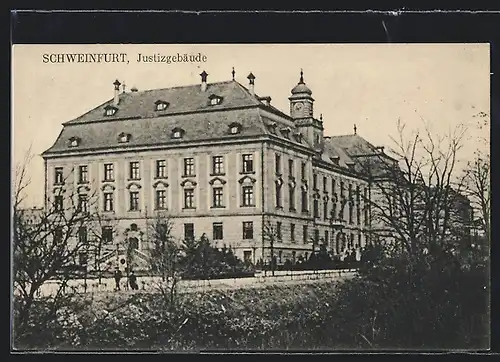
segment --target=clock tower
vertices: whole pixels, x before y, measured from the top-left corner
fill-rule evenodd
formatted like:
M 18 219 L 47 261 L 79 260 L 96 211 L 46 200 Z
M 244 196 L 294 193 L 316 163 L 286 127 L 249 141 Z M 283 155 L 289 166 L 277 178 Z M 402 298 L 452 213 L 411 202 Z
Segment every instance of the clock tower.
M 293 119 L 295 124 L 309 144 L 318 150 L 321 150 L 323 145 L 323 122 L 314 118 L 313 109 L 313 104 L 314 100 L 312 97 L 312 92 L 305 84 L 302 69 L 300 75 L 300 79 L 298 83 L 291 91 L 291 96 L 289 97 L 290 105 L 290 115 Z
M 290 113 L 291 117 L 295 119 L 313 117 L 313 104 L 314 100 L 311 96 L 312 92 L 306 85 L 304 81 L 303 75 L 303 71 L 301 69 L 300 75 L 300 79 L 298 83 L 291 91 L 292 95 L 289 97 L 290 103 Z

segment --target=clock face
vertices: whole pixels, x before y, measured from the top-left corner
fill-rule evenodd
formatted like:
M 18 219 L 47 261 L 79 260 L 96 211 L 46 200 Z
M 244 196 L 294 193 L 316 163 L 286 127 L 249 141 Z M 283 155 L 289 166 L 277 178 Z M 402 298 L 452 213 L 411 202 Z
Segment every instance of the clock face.
M 303 108 L 303 104 L 299 102 L 300 103 L 296 103 L 295 106 L 295 110 L 299 111 Z

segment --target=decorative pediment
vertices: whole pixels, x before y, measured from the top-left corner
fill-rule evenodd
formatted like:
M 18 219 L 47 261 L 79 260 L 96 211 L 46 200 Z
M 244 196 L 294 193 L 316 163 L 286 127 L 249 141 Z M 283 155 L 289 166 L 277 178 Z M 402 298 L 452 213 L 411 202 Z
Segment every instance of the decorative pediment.
M 226 184 L 226 181 L 218 177 L 216 177 L 212 179 L 209 182 L 210 185 L 213 185 L 217 183 L 222 185 Z
M 289 138 L 289 135 L 291 131 L 291 128 L 287 126 L 287 127 L 282 128 L 280 129 L 281 133 L 285 136 L 283 137 Z
M 186 179 L 184 180 L 179 184 L 183 187 L 193 187 L 197 185 L 197 182 L 189 179 Z
M 127 185 L 127 189 L 141 189 L 142 186 L 138 183 L 134 182 L 132 182 Z
M 113 191 L 115 190 L 115 186 L 112 184 L 104 184 L 101 188 L 102 191 Z
M 167 182 L 161 180 L 157 180 L 157 181 L 153 183 L 153 188 L 157 188 L 158 186 L 162 186 L 166 188 L 170 186 L 169 185 Z
M 241 184 L 248 183 L 252 183 L 252 184 L 256 182 L 257 180 L 247 175 L 246 175 L 238 180 L 238 182 Z
M 339 163 L 339 161 L 340 157 L 338 156 L 330 156 L 330 160 L 334 163 L 338 165 Z
M 90 192 L 91 189 L 90 188 L 88 185 L 81 185 L 83 186 L 79 186 L 77 189 L 78 194 L 81 194 Z
M 276 133 L 276 131 L 277 123 L 275 122 L 271 122 L 267 123 L 267 125 L 268 129 L 272 132 L 270 133 Z
M 64 193 L 67 191 L 61 186 L 57 186 L 55 187 L 54 187 L 52 191 L 54 195 L 55 194 L 59 194 Z

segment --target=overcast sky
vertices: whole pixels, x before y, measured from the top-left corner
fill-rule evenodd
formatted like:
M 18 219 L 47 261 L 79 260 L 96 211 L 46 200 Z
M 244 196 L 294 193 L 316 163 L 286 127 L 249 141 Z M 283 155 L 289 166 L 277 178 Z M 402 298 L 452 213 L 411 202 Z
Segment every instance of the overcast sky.
M 35 157 L 30 165 L 29 172 L 32 182 L 28 190 L 27 204 L 40 206 L 43 201 L 43 162 L 39 155 L 53 144 L 61 130 L 63 124 L 113 97 L 113 80 L 118 79 L 130 89 L 133 85 L 142 90 L 200 83 L 200 71 L 207 70 L 209 82 L 231 80 L 231 67 L 235 68 L 237 81 L 246 86 L 249 81 L 245 78 L 251 70 L 256 77 L 254 90 L 261 96 L 271 96 L 273 105 L 288 114 L 290 90 L 298 83 L 301 67 L 304 72 L 304 78 L 315 100 L 315 116 L 323 115 L 325 135 L 353 134 L 353 124 L 357 125 L 358 134 L 376 145 L 391 146 L 390 135 L 395 135 L 398 117 L 411 128 L 421 127 L 423 118 L 440 134 L 462 122 L 470 125 L 469 137 L 462 152 L 463 159 L 469 157 L 477 146 L 474 113 L 489 112 L 490 93 L 489 44 L 378 44 L 250 45 L 15 45 L 13 51 L 13 163 L 20 161 L 31 144 Z M 62 52 L 115 52 L 128 54 L 129 64 L 109 64 L 84 63 L 42 64 L 42 54 Z M 137 53 L 151 55 L 157 53 L 166 55 L 202 53 L 208 60 L 203 63 L 136 63 Z

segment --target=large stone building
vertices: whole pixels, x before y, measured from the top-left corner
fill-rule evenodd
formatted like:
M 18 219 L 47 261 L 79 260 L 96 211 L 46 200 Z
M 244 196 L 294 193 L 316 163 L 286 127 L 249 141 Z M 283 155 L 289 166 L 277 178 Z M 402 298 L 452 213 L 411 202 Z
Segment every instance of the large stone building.
M 147 225 L 162 214 L 173 221 L 173 234 L 180 238 L 198 238 L 204 233 L 215 245 L 231 247 L 240 258 L 253 262 L 269 259 L 271 238 L 278 263 L 310 255 L 319 243 L 326 242 L 329 250 L 334 254 L 366 244 L 371 226 L 370 211 L 364 201 L 370 197 L 368 185 L 359 168 L 361 158 L 379 157 L 383 150 L 372 145 L 354 132 L 349 135 L 325 136 L 322 117 L 314 114 L 314 100 L 301 71 L 299 82 L 291 89 L 289 115 L 272 106 L 270 97 L 259 96 L 254 92 L 255 76 L 249 73 L 247 87 L 234 80 L 234 70 L 232 80 L 213 83 L 207 82 L 207 72 L 202 72 L 200 84 L 161 89 L 120 91 L 120 81 L 114 83 L 114 97 L 77 118 L 66 122 L 55 143 L 44 153 L 46 202 L 62 208 L 69 201 L 59 193 L 65 189 L 82 208 L 99 214 L 103 238 L 109 251 L 103 260 L 117 257 L 124 240 L 132 241 L 137 255 L 146 260 L 152 244 Z

